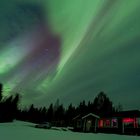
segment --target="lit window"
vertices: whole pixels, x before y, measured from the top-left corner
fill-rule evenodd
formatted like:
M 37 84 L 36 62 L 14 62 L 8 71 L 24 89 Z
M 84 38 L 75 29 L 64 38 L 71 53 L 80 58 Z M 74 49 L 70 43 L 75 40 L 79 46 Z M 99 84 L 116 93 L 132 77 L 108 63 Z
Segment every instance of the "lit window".
M 99 128 L 103 127 L 103 120 L 99 120 L 98 123 L 98 127 L 101 127 Z
M 112 118 L 112 127 L 117 128 L 118 126 L 118 120 L 114 118 L 113 120 Z
M 123 121 L 125 127 L 130 128 L 134 128 L 135 126 L 135 119 L 131 118 L 124 118 Z
M 105 120 L 105 125 L 106 127 L 110 127 L 110 120 Z
M 125 123 L 129 123 L 134 122 L 134 119 L 132 118 L 124 118 L 123 121 Z
M 91 120 L 86 121 L 90 124 L 91 124 Z

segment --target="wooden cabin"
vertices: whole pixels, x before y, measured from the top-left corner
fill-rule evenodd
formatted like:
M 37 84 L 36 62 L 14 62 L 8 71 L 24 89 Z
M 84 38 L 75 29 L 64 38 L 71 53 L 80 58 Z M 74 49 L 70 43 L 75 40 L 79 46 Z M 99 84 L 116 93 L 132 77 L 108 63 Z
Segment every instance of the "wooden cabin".
M 98 130 L 96 131 L 100 132 L 111 133 L 128 134 L 132 134 L 136 135 L 135 134 L 139 135 L 140 133 L 140 111 L 136 110 L 132 110 L 130 111 L 124 111 L 118 112 L 113 114 L 112 117 L 107 118 L 105 117 L 100 118 L 98 121 Z
M 83 116 L 81 115 L 79 115 L 74 118 L 73 117 L 74 127 L 75 132 L 76 131 L 91 132 L 96 132 L 96 130 L 98 126 L 97 122 L 98 124 L 98 120 L 100 117 L 98 115 L 91 113 L 88 114 Z
M 140 135 L 140 111 L 136 110 L 131 110 L 129 111 L 125 111 L 117 112 L 108 117 L 101 117 L 95 114 L 91 113 L 88 114 L 83 116 L 81 115 L 76 116 L 73 120 L 74 122 L 74 127 L 75 131 L 88 132 L 93 132 L 108 133 L 125 134 L 136 135 Z

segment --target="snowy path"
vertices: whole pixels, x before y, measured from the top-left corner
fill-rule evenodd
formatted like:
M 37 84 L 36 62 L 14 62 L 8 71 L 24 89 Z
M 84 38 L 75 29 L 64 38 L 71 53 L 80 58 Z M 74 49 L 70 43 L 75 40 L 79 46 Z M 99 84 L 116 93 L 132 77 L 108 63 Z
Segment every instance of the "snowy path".
M 79 133 L 67 131 L 50 130 L 44 129 L 38 129 L 33 127 L 34 125 L 30 123 L 15 121 L 17 122 L 11 123 L 0 123 L 0 140 L 140 140 L 140 137 L 136 136 L 124 136 L 120 135 L 102 134 L 84 133 Z

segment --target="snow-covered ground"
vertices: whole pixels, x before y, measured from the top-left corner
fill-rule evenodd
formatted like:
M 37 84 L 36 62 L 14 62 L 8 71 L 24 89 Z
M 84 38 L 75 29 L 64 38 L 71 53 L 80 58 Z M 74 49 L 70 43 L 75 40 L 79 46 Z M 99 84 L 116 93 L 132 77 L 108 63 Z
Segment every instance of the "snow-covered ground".
M 26 122 L 14 121 L 16 122 L 10 123 L 0 123 L 0 140 L 140 140 L 140 137 L 138 136 L 127 136 L 111 134 L 103 134 L 97 133 L 99 134 L 87 133 L 80 133 L 68 131 L 63 131 L 60 129 L 56 130 L 52 129 L 42 129 L 34 128 L 34 124 Z

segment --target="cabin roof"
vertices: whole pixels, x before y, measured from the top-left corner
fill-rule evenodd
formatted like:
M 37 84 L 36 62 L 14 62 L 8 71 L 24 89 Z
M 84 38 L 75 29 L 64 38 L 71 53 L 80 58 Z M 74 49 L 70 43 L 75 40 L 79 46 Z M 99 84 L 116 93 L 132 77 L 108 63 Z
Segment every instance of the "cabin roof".
M 90 113 L 86 115 L 81 118 L 84 119 L 90 116 L 97 118 L 101 118 L 97 115 L 92 113 Z
M 123 111 L 117 112 L 112 116 L 117 117 L 140 117 L 140 111 L 138 110 L 129 110 L 127 111 Z
M 106 117 L 104 116 L 101 117 L 93 113 L 89 113 L 89 114 L 82 116 L 84 115 L 80 114 L 73 118 L 72 120 L 75 120 L 84 119 L 90 116 L 91 116 L 95 118 L 99 118 L 97 119 L 102 118 L 109 118 L 107 117 L 111 118 L 118 117 L 116 118 L 130 117 L 139 117 L 140 119 L 140 111 L 138 110 L 130 110 L 126 111 L 122 111 L 111 114 L 113 115 L 107 116 Z
M 81 114 L 80 114 L 76 116 L 71 120 L 73 120 L 81 119 Z

